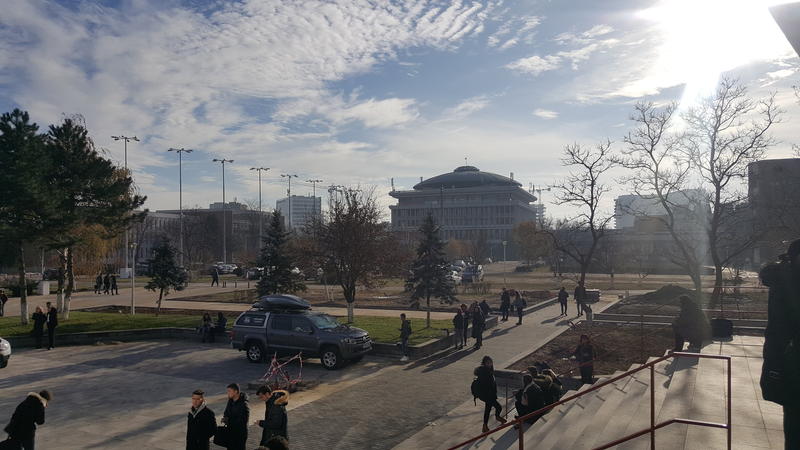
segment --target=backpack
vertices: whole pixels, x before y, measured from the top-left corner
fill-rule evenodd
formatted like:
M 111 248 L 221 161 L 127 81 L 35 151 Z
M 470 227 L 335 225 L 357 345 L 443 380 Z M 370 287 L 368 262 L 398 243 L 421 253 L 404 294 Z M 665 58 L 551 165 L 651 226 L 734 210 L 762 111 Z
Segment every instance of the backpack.
M 471 384 L 471 392 L 473 396 L 473 400 L 475 405 L 477 405 L 477 403 L 476 399 L 480 397 L 480 384 L 478 378 L 476 378 L 478 377 L 474 378 Z

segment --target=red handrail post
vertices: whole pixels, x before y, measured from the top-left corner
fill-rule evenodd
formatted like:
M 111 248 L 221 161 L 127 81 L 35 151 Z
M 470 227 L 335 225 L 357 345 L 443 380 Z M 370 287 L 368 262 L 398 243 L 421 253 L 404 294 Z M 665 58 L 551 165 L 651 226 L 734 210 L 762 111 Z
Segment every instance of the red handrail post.
M 651 364 L 650 369 L 650 442 L 651 450 L 655 450 L 655 379 L 654 374 L 655 370 L 655 366 Z
M 518 446 L 519 450 L 524 450 L 524 446 L 523 437 L 524 437 L 523 430 L 523 422 L 520 420 L 518 420 L 516 425 L 518 426 Z
M 732 400 L 731 396 L 732 392 L 732 385 L 731 362 L 731 358 L 727 358 L 727 385 L 727 437 L 727 446 L 728 450 L 731 450 L 732 446 Z

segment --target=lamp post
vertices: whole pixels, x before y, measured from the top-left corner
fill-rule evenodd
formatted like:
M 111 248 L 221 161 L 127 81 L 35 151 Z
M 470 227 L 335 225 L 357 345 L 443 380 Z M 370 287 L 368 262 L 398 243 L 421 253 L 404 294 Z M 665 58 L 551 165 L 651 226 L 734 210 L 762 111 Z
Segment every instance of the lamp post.
M 169 148 L 168 151 L 177 153 L 179 157 L 179 241 L 180 263 L 181 267 L 184 267 L 184 246 L 183 231 L 184 227 L 183 223 L 182 204 L 182 153 L 190 153 L 194 151 L 192 149 L 176 148 Z
M 506 282 L 506 249 L 508 241 L 503 239 L 502 243 L 503 249 L 503 263 L 504 261 L 503 273 L 504 285 Z
M 317 206 L 316 199 L 316 185 L 317 183 L 321 183 L 324 181 L 320 179 L 311 179 L 305 181 L 308 182 L 312 184 L 312 198 L 314 203 L 313 208 L 313 214 L 316 215 L 316 204 Z M 320 201 L 320 210 L 321 208 L 321 199 Z
M 290 230 L 293 226 L 292 215 L 292 209 L 291 186 L 291 180 L 293 177 L 296 178 L 299 176 L 295 174 L 281 174 L 281 177 L 288 179 L 288 188 L 287 195 L 288 193 L 289 211 L 289 221 L 288 221 Z
M 221 159 L 214 158 L 212 161 L 214 162 L 218 162 L 222 164 L 222 189 L 223 199 L 222 212 L 223 234 L 223 263 L 227 263 L 227 255 L 226 240 L 227 236 L 226 229 L 226 208 L 225 185 L 225 164 L 234 162 L 233 160 Z
M 132 252 L 133 265 L 131 273 L 131 305 L 130 309 L 131 315 L 135 315 L 135 269 L 136 251 L 135 251 L 137 244 L 134 242 L 129 244 Z
M 127 143 L 131 141 L 139 142 L 138 137 L 134 136 L 131 137 L 122 135 L 118 135 L 116 136 L 110 136 L 116 141 L 120 141 L 121 139 L 124 143 L 124 165 L 126 172 L 128 171 L 127 158 Z M 124 256 L 125 268 L 128 269 L 128 256 L 129 236 L 128 229 L 126 229 L 124 235 L 125 233 L 124 249 Z
M 271 168 L 257 167 L 251 167 L 250 170 L 256 170 L 258 173 L 259 200 L 259 249 L 261 244 L 263 224 L 262 201 L 261 176 L 262 171 L 267 171 Z

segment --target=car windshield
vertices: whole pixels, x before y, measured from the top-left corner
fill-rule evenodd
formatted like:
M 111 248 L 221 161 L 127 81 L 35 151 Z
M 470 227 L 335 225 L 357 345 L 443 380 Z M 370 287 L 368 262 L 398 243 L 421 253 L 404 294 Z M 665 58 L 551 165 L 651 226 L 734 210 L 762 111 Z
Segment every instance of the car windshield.
M 321 314 L 323 315 L 312 315 L 308 316 L 309 318 L 318 329 L 333 329 L 342 325 L 333 317 L 329 315 Z

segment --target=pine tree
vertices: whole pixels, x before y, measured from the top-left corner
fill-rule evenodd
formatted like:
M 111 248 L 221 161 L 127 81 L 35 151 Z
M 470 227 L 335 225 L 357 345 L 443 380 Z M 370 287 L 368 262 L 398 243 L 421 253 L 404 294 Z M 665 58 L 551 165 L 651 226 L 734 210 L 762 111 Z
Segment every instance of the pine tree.
M 262 242 L 262 248 L 256 264 L 264 268 L 264 272 L 256 287 L 259 296 L 282 293 L 293 293 L 307 289 L 299 274 L 293 273 L 293 265 L 288 253 L 288 239 L 289 233 L 285 231 L 283 217 L 279 211 L 275 211 Z
M 424 298 L 426 302 L 427 312 L 427 327 L 430 327 L 430 297 L 440 298 L 450 303 L 455 299 L 454 285 L 449 277 L 450 269 L 444 251 L 444 243 L 438 237 L 438 228 L 432 216 L 429 215 L 418 230 L 422 236 L 417 251 L 417 256 L 412 266 L 410 275 L 406 282 L 406 287 L 411 293 L 411 299 L 416 300 Z
M 188 277 L 186 272 L 177 265 L 175 258 L 176 251 L 165 239 L 161 244 L 153 249 L 154 256 L 148 262 L 152 274 L 151 279 L 145 287 L 147 290 L 159 292 L 157 315 L 160 311 L 163 297 L 169 294 L 171 288 L 179 292 L 185 288 Z

